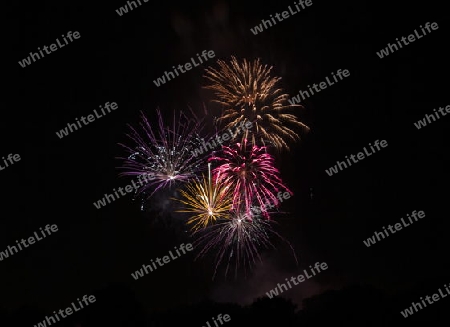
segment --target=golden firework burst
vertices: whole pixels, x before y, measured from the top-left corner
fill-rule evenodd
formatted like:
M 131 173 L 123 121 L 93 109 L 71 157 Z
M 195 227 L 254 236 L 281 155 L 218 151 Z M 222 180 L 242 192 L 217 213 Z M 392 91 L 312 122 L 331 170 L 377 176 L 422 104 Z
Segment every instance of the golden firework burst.
M 180 189 L 180 193 L 184 199 L 176 199 L 180 202 L 185 205 L 185 208 L 178 211 L 193 214 L 188 220 L 187 224 L 192 226 L 192 230 L 197 230 L 205 227 L 219 219 L 229 219 L 232 206 L 232 199 L 230 187 L 229 185 L 217 184 L 217 178 L 213 181 L 211 174 L 210 164 L 208 164 L 208 175 L 207 177 L 203 175 L 201 180 L 195 180 L 187 184 L 185 190 Z
M 224 106 L 224 111 L 217 121 L 224 129 L 232 128 L 244 122 L 249 121 L 253 122 L 254 129 L 248 129 L 240 135 L 241 139 L 249 139 L 254 145 L 260 142 L 264 145 L 271 144 L 278 149 L 289 149 L 288 142 L 300 140 L 299 136 L 295 130 L 296 127 L 300 127 L 309 132 L 309 127 L 298 120 L 296 116 L 288 111 L 297 108 L 304 108 L 300 105 L 291 105 L 288 101 L 289 95 L 284 93 L 278 85 L 281 78 L 270 76 L 273 67 L 261 64 L 260 59 L 249 61 L 244 58 L 241 62 L 233 56 L 229 63 L 218 59 L 218 69 L 212 68 L 206 68 L 204 77 L 210 82 L 204 88 L 213 90 L 216 97 L 214 101 Z

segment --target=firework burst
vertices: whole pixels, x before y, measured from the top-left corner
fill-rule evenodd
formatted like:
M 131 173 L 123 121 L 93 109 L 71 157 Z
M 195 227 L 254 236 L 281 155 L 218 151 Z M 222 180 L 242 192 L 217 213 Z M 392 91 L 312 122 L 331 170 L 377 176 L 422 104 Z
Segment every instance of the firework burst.
M 301 127 L 308 131 L 309 127 L 297 120 L 296 116 L 286 111 L 303 106 L 298 105 L 290 105 L 288 101 L 288 94 L 284 94 L 282 89 L 277 86 L 281 78 L 271 76 L 272 67 L 261 64 L 259 59 L 252 61 L 244 59 L 241 63 L 233 56 L 231 62 L 227 63 L 221 60 L 218 61 L 219 69 L 207 68 L 204 76 L 210 83 L 204 88 L 213 90 L 217 99 L 213 100 L 226 108 L 216 121 L 225 129 L 231 128 L 242 122 L 250 121 L 254 123 L 255 127 L 252 131 L 247 130 L 242 137 L 241 141 L 245 138 L 251 140 L 253 144 L 271 144 L 278 149 L 289 149 L 288 142 L 300 140 L 298 134 L 293 130 L 297 127 Z
M 275 248 L 271 241 L 271 236 L 275 236 L 284 240 L 279 234 L 272 229 L 272 223 L 259 217 L 254 215 L 251 221 L 245 213 L 232 212 L 229 219 L 220 219 L 217 223 L 206 228 L 196 231 L 192 236 L 199 236 L 194 242 L 194 247 L 202 249 L 198 253 L 197 258 L 206 256 L 210 252 L 217 251 L 215 258 L 215 271 L 213 277 L 214 278 L 220 265 L 226 261 L 226 266 L 225 275 L 227 275 L 230 267 L 234 264 L 236 276 L 239 267 L 249 268 L 255 264 L 257 260 L 261 261 L 260 252 L 263 249 Z
M 130 126 L 131 133 L 127 134 L 128 138 L 132 141 L 132 146 L 121 144 L 120 145 L 125 148 L 128 154 L 127 158 L 117 158 L 123 160 L 121 176 L 146 176 L 147 183 L 140 187 L 137 191 L 138 195 L 146 194 L 151 190 L 150 196 L 160 189 L 169 187 L 178 182 L 186 182 L 195 176 L 200 171 L 205 168 L 205 158 L 194 153 L 195 149 L 201 147 L 203 140 L 198 136 L 201 129 L 201 123 L 196 119 L 189 119 L 181 111 L 177 120 L 174 112 L 173 122 L 172 127 L 165 126 L 160 111 L 157 109 L 158 121 L 158 128 L 157 133 L 153 130 L 146 116 L 142 112 L 142 120 L 140 124 L 143 133 L 140 133 Z
M 195 180 L 187 184 L 186 185 L 186 190 L 179 190 L 184 199 L 175 199 L 185 205 L 184 209 L 177 211 L 193 214 L 188 220 L 188 225 L 193 225 L 192 228 L 193 231 L 206 227 L 218 219 L 228 219 L 230 216 L 230 211 L 232 204 L 231 192 L 228 185 L 217 183 L 217 177 L 214 181 L 211 175 L 210 164 L 208 164 L 208 177 L 203 176 L 202 180 Z
M 293 193 L 282 183 L 278 169 L 274 167 L 274 157 L 267 153 L 266 148 L 252 145 L 245 138 L 243 142 L 228 146 L 222 146 L 222 150 L 211 157 L 209 161 L 216 161 L 219 165 L 212 171 L 218 183 L 230 185 L 233 192 L 233 209 L 240 212 L 244 212 L 251 217 L 251 208 L 254 203 L 261 207 L 268 203 L 279 204 L 276 195 L 279 191 L 285 191 L 291 194 Z M 263 212 L 264 218 L 269 218 L 268 212 Z

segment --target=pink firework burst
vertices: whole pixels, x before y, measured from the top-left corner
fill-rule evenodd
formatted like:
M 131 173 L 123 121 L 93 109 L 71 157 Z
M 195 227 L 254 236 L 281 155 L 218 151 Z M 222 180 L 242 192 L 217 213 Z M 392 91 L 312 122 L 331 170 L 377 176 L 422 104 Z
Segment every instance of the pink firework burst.
M 226 185 L 230 185 L 233 190 L 233 209 L 239 212 L 244 212 L 250 217 L 252 216 L 251 209 L 252 205 L 256 205 L 261 207 L 271 203 L 278 207 L 278 202 L 276 194 L 281 191 L 285 191 L 292 195 L 292 192 L 283 184 L 279 171 L 274 165 L 274 158 L 266 151 L 266 147 L 261 147 L 251 144 L 245 138 L 242 142 L 229 146 L 223 146 L 221 151 L 215 154 L 208 160 L 217 162 L 220 165 L 214 169 L 213 173 L 217 178 L 218 182 Z M 269 218 L 269 214 L 266 212 L 262 213 L 267 220 Z

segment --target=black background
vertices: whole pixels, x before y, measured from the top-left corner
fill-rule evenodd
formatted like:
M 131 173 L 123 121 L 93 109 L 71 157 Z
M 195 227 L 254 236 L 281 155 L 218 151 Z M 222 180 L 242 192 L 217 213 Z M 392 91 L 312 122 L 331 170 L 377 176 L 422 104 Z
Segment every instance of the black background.
M 449 299 L 444 299 L 404 320 L 399 312 L 450 281 L 447 228 L 448 163 L 447 154 L 449 117 L 445 117 L 418 131 L 413 123 L 440 107 L 450 105 L 448 94 L 448 19 L 443 6 L 434 3 L 336 2 L 313 1 L 312 6 L 255 36 L 249 30 L 271 15 L 284 10 L 294 2 L 205 1 L 176 3 L 146 3 L 121 17 L 115 12 L 125 1 L 14 4 L 7 11 L 4 45 L 6 49 L 4 91 L 0 136 L 1 156 L 17 152 L 23 160 L 0 172 L 1 202 L 0 251 L 48 224 L 58 224 L 59 232 L 0 262 L 0 305 L 5 325 L 35 325 L 47 314 L 65 307 L 83 294 L 96 294 L 98 301 L 62 324 L 81 322 L 81 326 L 172 326 L 175 315 L 181 323 L 200 326 L 225 309 L 203 301 L 226 302 L 248 305 L 280 282 L 316 262 L 327 262 L 329 270 L 283 294 L 305 311 L 296 315 L 295 321 L 283 322 L 276 308 L 260 310 L 254 303 L 252 317 L 239 320 L 237 312 L 228 325 L 242 325 L 248 318 L 254 324 L 260 319 L 282 325 L 320 325 L 326 321 L 364 326 L 432 321 L 447 325 Z M 231 55 L 250 59 L 261 58 L 263 63 L 272 65 L 286 92 L 293 96 L 310 83 L 319 83 L 339 69 L 348 69 L 351 76 L 306 100 L 299 116 L 312 130 L 298 144 L 275 158 L 284 180 L 295 195 L 281 207 L 290 214 L 279 216 L 277 231 L 291 243 L 298 257 L 298 267 L 289 248 L 283 243 L 274 251 L 263 251 L 262 260 L 250 273 L 224 276 L 222 269 L 214 280 L 211 258 L 194 261 L 194 253 L 183 257 L 134 282 L 130 274 L 147 262 L 190 240 L 181 223 L 172 216 L 169 198 L 158 197 L 153 212 L 142 212 L 130 195 L 98 210 L 92 204 L 114 188 L 128 184 L 130 180 L 117 177 L 118 156 L 124 154 L 117 144 L 126 141 L 127 123 L 136 125 L 141 110 L 154 119 L 158 106 L 168 118 L 174 110 L 186 110 L 190 105 L 200 116 L 212 98 L 201 87 L 203 70 L 213 59 L 157 88 L 152 81 L 174 65 L 184 64 L 202 50 L 214 50 L 217 59 L 229 59 Z M 362 242 L 384 226 L 394 224 L 414 210 L 424 210 L 427 217 L 368 249 Z M 377 139 L 388 141 L 388 147 L 330 178 L 324 171 L 347 155 L 355 154 Z M 60 140 L 55 133 L 77 118 L 87 115 L 106 102 L 118 102 L 117 110 Z M 81 38 L 24 68 L 17 63 L 39 47 L 50 44 L 67 31 L 79 31 Z M 380 60 L 376 53 L 399 37 L 408 35 L 427 22 L 438 22 L 439 29 Z M 272 308 L 278 300 L 262 304 L 262 308 Z M 317 302 L 302 302 L 314 295 Z

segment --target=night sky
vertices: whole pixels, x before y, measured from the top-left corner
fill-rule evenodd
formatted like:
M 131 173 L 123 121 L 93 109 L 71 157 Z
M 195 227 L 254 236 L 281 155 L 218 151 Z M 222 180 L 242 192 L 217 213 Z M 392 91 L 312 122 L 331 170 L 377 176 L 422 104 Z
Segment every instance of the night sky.
M 327 2 L 313 0 L 313 5 L 255 36 L 249 30 L 271 15 L 284 10 L 294 1 L 258 2 L 230 1 L 148 2 L 121 17 L 114 11 L 127 3 L 117 0 L 106 2 L 13 3 L 9 16 L 4 44 L 12 55 L 2 62 L 8 69 L 0 132 L 1 157 L 17 152 L 22 160 L 0 171 L 1 198 L 0 252 L 48 224 L 58 224 L 59 232 L 0 262 L 0 307 L 8 311 L 31 307 L 50 312 L 67 306 L 78 297 L 119 285 L 132 293 L 145 312 L 150 313 L 209 300 L 247 305 L 288 278 L 317 262 L 327 262 L 329 270 L 282 294 L 301 307 L 304 299 L 331 290 L 339 290 L 350 285 L 369 285 L 391 296 L 414 294 L 417 299 L 450 281 L 448 251 L 448 155 L 450 114 L 419 130 L 413 124 L 435 109 L 449 105 L 448 19 L 442 6 L 431 2 L 393 6 L 389 3 Z M 130 179 L 118 177 L 118 157 L 125 155 L 118 143 L 126 142 L 127 124 L 137 126 L 141 110 L 155 123 L 157 107 L 168 120 L 174 111 L 192 109 L 200 116 L 215 110 L 210 93 L 202 89 L 204 68 L 220 59 L 229 60 L 232 55 L 274 65 L 273 73 L 282 78 L 281 85 L 292 97 L 312 83 L 319 83 L 339 69 L 349 69 L 350 76 L 305 100 L 297 116 L 312 129 L 288 151 L 275 156 L 283 179 L 295 194 L 280 207 L 286 214 L 276 216 L 277 230 L 294 248 L 298 265 L 288 244 L 275 240 L 276 250 L 262 250 L 262 260 L 251 270 L 225 275 L 222 267 L 213 281 L 213 257 L 195 260 L 196 250 L 135 281 L 131 273 L 180 244 L 192 242 L 179 215 L 174 214 L 169 192 L 162 192 L 150 202 L 148 211 L 140 211 L 140 205 L 130 194 L 99 210 L 92 204 L 114 189 L 130 183 Z M 216 57 L 157 88 L 153 81 L 174 65 L 184 64 L 202 50 L 214 50 Z M 385 226 L 396 223 L 414 210 L 426 212 L 425 218 L 369 248 L 362 242 Z M 437 22 L 440 28 L 382 59 L 375 54 L 396 39 L 411 33 L 427 22 Z M 56 132 L 107 102 L 116 102 L 120 108 L 59 140 Z M 331 177 L 324 171 L 377 140 L 387 140 L 388 147 Z M 50 44 L 67 31 L 78 31 L 82 37 L 24 68 L 17 63 L 42 46 Z M 434 306 L 448 307 L 450 300 L 445 299 Z M 410 301 L 399 302 L 399 310 L 410 306 Z

